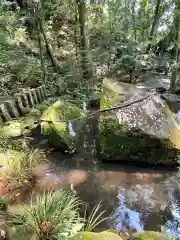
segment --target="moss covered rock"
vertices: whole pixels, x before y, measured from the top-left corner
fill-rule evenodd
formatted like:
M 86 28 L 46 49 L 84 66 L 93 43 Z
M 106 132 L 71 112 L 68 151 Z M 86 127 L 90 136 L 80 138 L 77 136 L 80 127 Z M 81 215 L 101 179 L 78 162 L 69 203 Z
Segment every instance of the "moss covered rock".
M 1 129 L 1 133 L 4 133 L 2 134 L 8 137 L 17 137 L 22 135 L 21 122 L 22 121 L 15 120 L 13 121 L 9 121 L 4 124 Z
M 158 95 L 152 94 L 147 95 L 147 93 L 143 90 L 138 89 L 128 84 L 117 83 L 106 79 L 103 89 L 110 89 L 110 91 L 102 91 L 101 98 L 101 109 L 107 108 L 112 108 L 122 104 L 122 95 L 125 103 L 135 102 L 127 106 L 123 108 L 118 108 L 100 113 L 100 158 L 107 161 L 130 161 L 135 163 L 140 162 L 155 164 L 163 164 L 167 165 L 176 164 L 179 160 L 180 138 L 180 127 L 175 120 L 173 115 L 168 107 L 162 99 Z M 138 102 L 136 102 L 139 99 L 142 99 Z M 114 98 L 113 95 L 113 90 L 114 92 Z
M 70 239 L 73 240 L 122 240 L 122 238 L 116 234 L 111 232 L 102 232 L 98 233 L 88 232 L 81 232 L 77 234 Z
M 55 147 L 59 148 L 64 151 L 75 151 L 78 144 L 80 130 L 81 130 L 83 124 L 84 118 L 87 115 L 82 110 L 75 105 L 73 104 L 61 101 L 57 101 L 44 112 L 41 118 L 42 124 L 41 123 L 43 133 L 48 139 L 51 144 Z
M 101 94 L 100 101 L 100 105 L 101 109 L 107 108 L 110 107 L 115 106 L 124 102 L 125 99 L 124 96 L 123 90 L 119 84 L 115 82 L 111 81 L 111 79 L 106 78 L 103 83 Z
M 18 137 L 34 129 L 37 125 L 37 120 L 40 118 L 41 114 L 39 110 L 33 109 L 31 111 L 23 117 L 17 120 L 12 120 L 7 122 L 2 126 L 0 127 L 0 131 L 4 136 L 9 137 Z
M 134 234 L 132 239 L 135 240 L 165 240 L 166 238 L 164 234 L 157 232 L 150 231 L 147 231 L 143 232 L 139 232 Z

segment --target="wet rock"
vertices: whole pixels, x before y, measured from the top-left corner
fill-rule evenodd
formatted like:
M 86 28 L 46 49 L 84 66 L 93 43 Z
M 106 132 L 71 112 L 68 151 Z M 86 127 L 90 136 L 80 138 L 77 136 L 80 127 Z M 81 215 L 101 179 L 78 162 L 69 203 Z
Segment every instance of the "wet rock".
M 122 238 L 116 234 L 111 232 L 102 232 L 98 233 L 88 232 L 81 232 L 77 234 L 70 239 L 73 240 L 82 240 L 80 239 L 87 240 L 122 240 Z
M 134 234 L 132 239 L 135 240 L 165 240 L 167 237 L 163 234 L 158 232 L 148 231 L 144 231 L 146 232 L 142 232 L 136 233 Z
M 22 135 L 21 124 L 21 122 L 19 121 L 10 121 L 8 122 L 3 126 L 2 131 L 5 136 L 10 137 L 17 137 Z
M 164 101 L 165 100 L 172 112 L 177 113 L 180 109 L 180 98 L 179 96 L 175 94 L 165 93 L 166 94 L 162 94 L 161 97 Z
M 176 103 L 180 102 L 180 97 L 175 94 L 166 93 L 166 94 L 161 95 L 161 98 L 165 100 L 166 102 L 171 103 Z
M 44 112 L 41 118 L 42 123 L 41 125 L 42 129 L 42 133 L 46 136 L 51 144 L 55 147 L 59 148 L 64 151 L 72 152 L 76 150 L 76 144 L 78 144 L 78 140 L 80 131 L 82 127 L 83 119 L 86 115 L 84 111 L 77 107 L 77 106 L 70 103 L 65 102 L 61 101 L 57 101 Z
M 159 87 L 155 89 L 157 90 L 156 91 L 162 94 L 163 92 L 164 94 L 167 90 L 167 89 L 163 87 Z
M 172 165 L 178 162 L 180 145 L 180 136 L 179 127 L 166 103 L 162 100 L 158 94 L 150 93 L 149 94 L 143 90 L 137 89 L 131 85 L 113 82 L 113 80 L 106 79 L 104 82 L 104 86 L 111 90 L 104 93 L 103 90 L 101 98 L 109 100 L 107 101 L 101 101 L 101 109 L 105 107 L 116 107 L 121 104 L 122 104 L 116 96 L 124 95 L 124 103 L 128 104 L 134 102 L 136 103 L 130 104 L 123 108 L 118 108 L 109 111 L 101 112 L 100 117 L 100 158 L 107 161 L 123 161 L 125 162 L 130 161 L 136 164 L 140 162 L 143 163 Z M 140 99 L 140 101 L 136 100 Z

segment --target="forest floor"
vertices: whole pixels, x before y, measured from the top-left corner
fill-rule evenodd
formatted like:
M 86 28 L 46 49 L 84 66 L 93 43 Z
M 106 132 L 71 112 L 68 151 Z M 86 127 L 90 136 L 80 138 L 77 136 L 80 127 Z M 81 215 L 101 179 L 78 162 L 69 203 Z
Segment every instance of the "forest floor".
M 137 87 L 139 88 L 154 89 L 156 88 L 163 87 L 167 89 L 169 89 L 170 85 L 170 77 L 168 75 L 158 74 L 157 74 L 153 72 L 148 72 L 146 73 L 140 77 L 139 82 L 138 80 Z

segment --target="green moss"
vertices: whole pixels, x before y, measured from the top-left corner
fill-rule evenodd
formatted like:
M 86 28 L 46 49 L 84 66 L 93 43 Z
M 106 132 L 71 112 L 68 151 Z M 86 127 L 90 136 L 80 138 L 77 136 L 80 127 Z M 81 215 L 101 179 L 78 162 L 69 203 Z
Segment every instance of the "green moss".
M 59 99 L 56 97 L 51 97 L 53 98 L 49 98 L 41 103 L 36 105 L 35 108 L 36 109 L 40 111 L 41 113 L 41 114 L 50 106 Z
M 90 232 L 81 232 L 72 237 L 71 240 L 83 240 L 81 239 L 86 240 L 122 240 L 122 238 L 116 234 L 111 232 L 107 232 L 109 231 L 105 232 L 96 233 Z
M 129 132 L 126 127 L 122 120 L 116 116 L 115 112 L 111 111 L 111 113 L 102 113 L 100 119 L 100 158 L 106 160 L 111 161 L 115 160 L 122 161 L 129 161 L 133 162 L 135 161 L 148 163 L 153 164 L 165 164 L 169 165 L 177 161 L 175 158 L 177 150 L 171 148 L 168 141 L 158 139 L 147 134 L 145 134 L 140 131 Z M 172 156 L 170 158 L 170 151 Z M 147 152 L 149 153 L 147 157 Z M 151 151 L 148 150 L 151 149 Z
M 114 106 L 122 104 L 124 101 L 124 95 L 121 88 L 116 87 L 113 82 L 112 82 L 107 79 L 108 80 L 104 81 L 103 86 L 101 93 L 100 100 L 100 105 L 101 109 L 105 108 L 109 108 Z
M 163 239 L 165 240 L 165 237 L 162 233 L 150 231 L 146 231 L 144 232 L 139 232 L 134 234 L 133 236 L 133 240 L 163 240 Z
M 43 134 L 47 137 L 49 141 L 53 146 L 61 149 L 64 151 L 74 151 L 76 148 L 76 144 L 78 144 L 78 134 L 81 127 L 80 120 L 78 119 L 83 119 L 86 115 L 82 110 L 75 105 L 61 101 L 57 101 L 44 112 L 41 118 L 42 122 L 42 130 Z M 73 129 L 73 135 L 71 130 L 70 129 L 69 125 L 70 123 Z M 48 122 L 48 121 L 52 121 L 53 122 Z M 78 131 L 75 130 L 78 128 Z
M 3 134 L 4 135 L 8 137 L 16 137 L 21 136 L 22 133 L 21 128 L 21 121 L 19 120 L 15 120 L 13 121 L 9 121 L 4 124 L 1 129 L 1 131 Z
M 30 130 L 36 127 L 37 125 L 37 123 L 36 123 L 39 118 L 39 116 L 31 115 L 26 115 L 25 117 L 21 118 L 21 128 L 23 133 L 23 130 L 29 128 L 27 129 L 31 129 Z

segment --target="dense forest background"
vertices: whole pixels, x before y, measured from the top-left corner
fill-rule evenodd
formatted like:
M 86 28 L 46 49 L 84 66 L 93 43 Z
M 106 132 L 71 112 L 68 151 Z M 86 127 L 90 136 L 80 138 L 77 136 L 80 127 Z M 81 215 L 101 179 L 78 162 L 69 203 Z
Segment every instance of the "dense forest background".
M 151 71 L 155 69 L 164 70 L 171 80 L 170 89 L 173 91 L 178 90 L 180 70 L 179 60 L 180 52 L 179 46 L 180 14 L 180 0 L 87 0 L 19 0 L 15 1 L 9 0 L 2 0 L 0 6 L 0 95 L 4 96 L 13 94 L 20 91 L 24 88 L 30 88 L 45 84 L 47 88 L 53 90 L 57 93 L 61 92 L 65 83 L 68 89 L 73 89 L 73 93 L 80 96 L 89 94 L 93 91 L 101 86 L 102 79 L 105 75 L 116 77 L 119 81 L 123 80 L 119 71 L 123 71 L 129 74 L 129 82 L 133 82 L 134 78 L 147 71 Z

